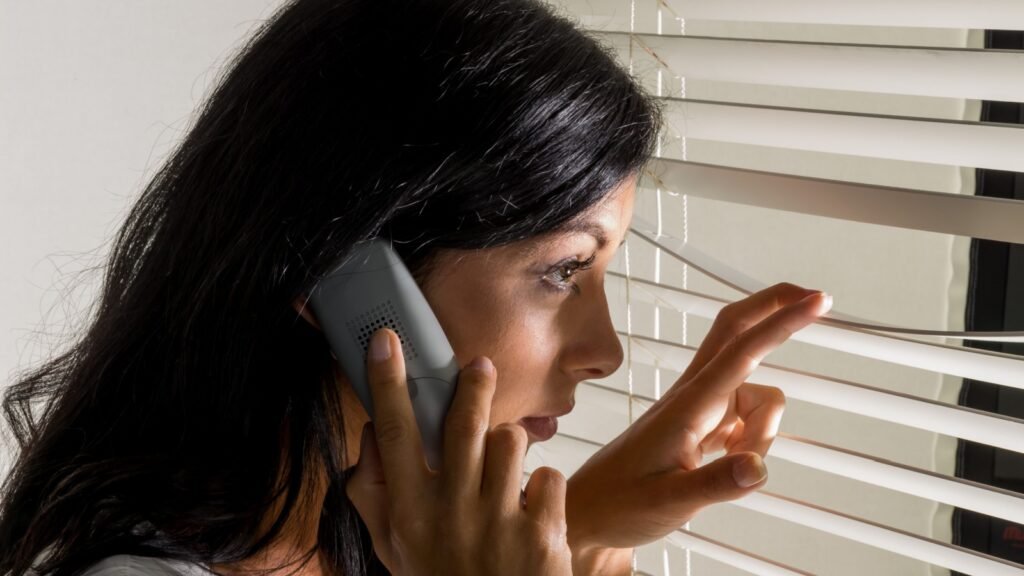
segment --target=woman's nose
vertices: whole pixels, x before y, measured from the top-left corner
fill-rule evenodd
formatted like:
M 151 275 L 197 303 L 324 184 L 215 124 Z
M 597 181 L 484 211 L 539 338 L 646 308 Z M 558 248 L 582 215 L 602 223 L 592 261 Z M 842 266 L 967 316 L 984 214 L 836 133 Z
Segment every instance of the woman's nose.
M 573 312 L 573 330 L 569 340 L 570 349 L 564 357 L 570 369 L 579 380 L 604 378 L 615 372 L 621 365 L 624 359 L 624 351 L 612 322 L 607 300 L 604 292 L 603 279 L 595 282 L 589 293 L 593 296 L 585 296 L 579 299 L 580 307 Z

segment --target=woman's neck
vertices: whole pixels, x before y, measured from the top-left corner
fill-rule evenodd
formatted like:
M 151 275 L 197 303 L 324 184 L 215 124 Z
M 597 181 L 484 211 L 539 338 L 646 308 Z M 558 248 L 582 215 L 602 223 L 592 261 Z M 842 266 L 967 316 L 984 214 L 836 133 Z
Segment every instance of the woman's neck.
M 264 576 L 324 576 L 335 573 L 325 567 L 324 560 L 318 549 L 318 533 L 320 519 L 329 484 L 326 471 L 321 468 L 312 480 L 313 484 L 311 491 L 306 485 L 311 479 L 306 479 L 289 518 L 276 539 L 269 547 L 252 557 L 236 563 L 212 565 L 213 570 L 225 576 L 246 576 L 251 571 L 275 569 Z M 352 466 L 358 460 L 362 427 L 370 419 L 348 381 L 339 373 L 336 378 L 342 392 L 342 404 L 347 463 Z M 266 531 L 277 517 L 284 503 L 286 494 L 281 494 L 270 512 L 265 515 L 261 528 Z
M 256 554 L 239 562 L 211 565 L 212 570 L 225 576 L 244 576 L 256 572 L 263 576 L 320 576 L 332 573 L 323 569 L 321 556 L 318 549 L 318 538 L 319 520 L 326 495 L 327 484 L 325 476 L 320 474 L 311 491 L 303 487 L 302 493 L 295 503 L 291 514 L 279 533 L 270 545 Z M 286 495 L 282 494 L 275 503 L 272 512 L 265 515 L 260 532 L 265 533 L 281 511 Z

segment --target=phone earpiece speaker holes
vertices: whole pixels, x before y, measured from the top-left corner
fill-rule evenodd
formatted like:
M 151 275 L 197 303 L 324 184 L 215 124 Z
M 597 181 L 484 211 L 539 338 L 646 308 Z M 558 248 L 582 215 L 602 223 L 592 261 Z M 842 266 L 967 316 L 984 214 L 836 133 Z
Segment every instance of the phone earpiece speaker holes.
M 407 336 L 404 325 L 399 318 L 390 299 L 374 306 L 347 323 L 353 336 L 360 344 L 365 356 L 373 333 L 380 328 L 385 327 L 389 328 L 397 333 L 402 344 L 404 358 L 408 360 L 417 357 L 417 352 Z

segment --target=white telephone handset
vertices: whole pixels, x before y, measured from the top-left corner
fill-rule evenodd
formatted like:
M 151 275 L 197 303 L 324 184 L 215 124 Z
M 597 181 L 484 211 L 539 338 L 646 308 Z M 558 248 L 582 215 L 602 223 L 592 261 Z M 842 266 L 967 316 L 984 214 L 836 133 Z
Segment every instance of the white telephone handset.
M 332 350 L 371 419 L 375 416 L 366 370 L 366 354 L 372 334 L 381 327 L 387 327 L 396 332 L 401 340 L 411 401 L 424 445 L 424 452 L 431 468 L 438 470 L 441 462 L 444 421 L 453 397 L 459 371 L 454 353 L 437 319 L 407 268 L 386 240 L 379 238 L 357 244 L 346 260 L 319 283 L 310 296 L 310 302 Z

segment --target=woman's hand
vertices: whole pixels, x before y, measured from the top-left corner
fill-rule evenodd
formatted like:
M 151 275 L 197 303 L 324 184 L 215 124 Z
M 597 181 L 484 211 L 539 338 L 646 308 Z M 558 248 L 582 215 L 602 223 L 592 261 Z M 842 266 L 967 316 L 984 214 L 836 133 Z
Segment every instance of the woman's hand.
M 367 368 L 375 410 L 375 422 L 364 427 L 358 464 L 347 485 L 347 493 L 369 530 L 377 555 L 393 575 L 516 575 L 529 574 L 562 576 L 571 573 L 571 558 L 566 536 L 564 476 L 549 467 L 535 470 L 523 494 L 520 488 L 527 443 L 526 431 L 519 425 L 505 423 L 489 431 L 489 416 L 497 372 L 487 358 L 481 357 L 462 370 L 445 424 L 443 465 L 439 473 L 428 468 L 407 388 L 404 359 L 401 352 L 379 362 L 373 360 L 372 343 Z M 396 333 L 383 327 L 374 336 L 384 335 L 392 350 L 402 350 Z
M 568 481 L 566 505 L 570 541 L 576 573 L 629 573 L 629 549 L 655 540 L 680 527 L 705 506 L 741 497 L 764 486 L 767 472 L 762 461 L 776 435 L 784 407 L 784 396 L 778 388 L 743 383 L 767 354 L 828 310 L 832 301 L 823 294 L 783 282 L 724 307 L 685 372 L 662 397 L 618 437 L 598 451 Z M 702 455 L 724 449 L 728 454 L 701 467 Z

